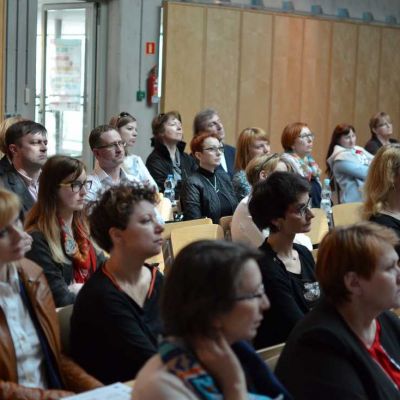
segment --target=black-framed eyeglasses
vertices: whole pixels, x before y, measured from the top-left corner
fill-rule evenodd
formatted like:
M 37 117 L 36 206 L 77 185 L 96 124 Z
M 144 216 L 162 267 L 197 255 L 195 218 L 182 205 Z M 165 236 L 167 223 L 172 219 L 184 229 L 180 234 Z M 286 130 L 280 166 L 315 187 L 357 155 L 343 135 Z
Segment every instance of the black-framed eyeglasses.
M 306 204 L 298 208 L 296 211 L 299 215 L 303 217 L 305 216 L 308 211 L 309 213 L 312 207 L 312 201 L 311 197 L 310 197 Z
M 255 291 L 257 292 L 241 295 L 239 295 L 234 297 L 234 301 L 241 301 L 257 299 L 262 299 L 265 294 L 265 289 L 263 284 L 261 284 L 259 290 Z
M 67 187 L 69 186 L 71 188 L 72 192 L 77 193 L 81 191 L 84 186 L 86 190 L 90 190 L 92 186 L 92 180 L 87 180 L 83 182 L 79 181 L 75 181 L 66 183 L 60 183 L 59 186 L 62 187 Z
M 207 151 L 212 152 L 216 154 L 219 152 L 223 153 L 224 151 L 224 146 L 211 146 L 213 147 L 204 148 L 203 151 Z
M 96 148 L 99 149 L 110 149 L 114 148 L 116 149 L 121 147 L 122 148 L 126 147 L 126 142 L 121 140 L 122 141 L 116 141 L 109 144 L 97 146 Z

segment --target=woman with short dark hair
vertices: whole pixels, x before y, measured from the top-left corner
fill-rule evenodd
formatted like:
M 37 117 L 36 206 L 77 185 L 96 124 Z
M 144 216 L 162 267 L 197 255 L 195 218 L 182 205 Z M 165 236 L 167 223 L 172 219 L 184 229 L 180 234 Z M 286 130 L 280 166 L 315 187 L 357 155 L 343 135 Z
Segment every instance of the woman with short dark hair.
M 255 335 L 264 310 L 270 306 L 264 291 L 260 272 L 255 260 L 260 254 L 256 251 L 244 246 L 222 241 L 200 241 L 191 244 L 182 250 L 177 256 L 165 283 L 161 300 L 161 308 L 165 331 L 165 337 L 159 346 L 159 353 L 149 360 L 136 379 L 134 397 L 140 400 L 156 399 L 160 400 L 175 399 L 185 400 L 208 399 L 227 399 L 232 400 L 253 399 L 266 400 L 272 398 L 289 399 L 291 398 L 248 343 Z
M 296 174 L 285 172 L 274 172 L 265 180 L 258 183 L 253 190 L 249 205 L 249 210 L 254 222 L 260 230 L 269 228 L 269 236 L 260 247 L 264 256 L 260 258 L 259 263 L 267 296 L 271 302 L 271 309 L 266 312 L 264 318 L 254 342 L 257 349 L 285 342 L 290 332 L 298 321 L 315 305 L 320 295 L 319 287 L 314 274 L 315 263 L 311 252 L 304 246 L 294 243 L 295 234 L 309 232 L 311 228 L 311 220 L 314 216 L 311 210 L 310 185 L 307 180 Z
M 163 227 L 159 223 L 155 210 L 157 194 L 154 189 L 135 184 L 111 187 L 93 205 L 90 216 L 90 227 L 93 238 L 110 256 L 106 263 L 91 278 L 82 289 L 77 298 L 71 320 L 71 351 L 75 360 L 88 371 L 104 383 L 110 383 L 134 379 L 137 372 L 142 366 L 157 350 L 157 337 L 161 331 L 158 303 L 163 277 L 155 266 L 145 264 L 145 260 L 161 252 Z
M 400 379 L 400 325 L 399 318 L 388 310 L 400 307 L 400 269 L 398 264 L 399 258 L 395 250 L 399 240 L 393 231 L 385 227 L 369 222 L 363 222 L 358 224 L 335 229 L 326 235 L 319 246 L 316 273 L 325 297 L 295 328 L 289 338 L 278 363 L 276 372 L 297 400 L 320 399 L 369 400 L 399 399 Z

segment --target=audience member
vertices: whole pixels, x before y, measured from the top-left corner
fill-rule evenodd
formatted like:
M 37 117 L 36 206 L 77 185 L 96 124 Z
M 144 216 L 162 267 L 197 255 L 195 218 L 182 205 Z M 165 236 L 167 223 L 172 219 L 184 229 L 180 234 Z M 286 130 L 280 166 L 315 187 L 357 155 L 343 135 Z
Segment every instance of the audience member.
M 268 228 L 260 231 L 254 223 L 251 216 L 248 208 L 248 204 L 250 196 L 246 196 L 238 205 L 234 212 L 231 224 L 231 232 L 232 240 L 236 242 L 241 242 L 253 247 L 258 248 L 265 240 L 269 234 Z M 252 188 L 260 181 L 264 180 L 274 171 L 287 171 L 292 172 L 291 166 L 279 154 L 275 153 L 272 155 L 265 155 L 253 158 L 247 166 L 246 171 L 247 179 Z M 310 238 L 302 233 L 295 234 L 294 242 L 305 246 L 311 251 L 313 248 Z
M 136 181 L 134 177 L 124 171 L 122 167 L 125 155 L 125 150 L 126 142 L 122 140 L 120 135 L 115 128 L 109 125 L 100 125 L 92 130 L 89 136 L 89 143 L 97 162 L 94 171 L 89 175 L 88 180 L 92 181 L 91 188 L 88 188 L 86 195 L 86 201 L 94 201 L 99 195 L 110 187 L 125 182 Z
M 234 165 L 235 159 L 235 148 L 225 143 L 224 144 L 225 136 L 225 131 L 221 119 L 216 110 L 208 108 L 201 111 L 195 116 L 193 124 L 193 130 L 194 136 L 198 135 L 205 132 L 210 133 L 217 134 L 218 138 L 224 145 L 224 153 L 221 158 L 221 162 L 218 168 L 223 170 L 232 178 L 235 171 Z
M 71 157 L 58 155 L 50 158 L 44 166 L 39 181 L 39 193 L 38 200 L 26 217 L 26 229 L 33 237 L 32 249 L 28 252 L 26 256 L 43 268 L 57 307 L 65 306 L 74 303 L 77 292 L 95 270 L 97 266 L 98 258 L 89 237 L 84 208 L 84 198 L 92 183 L 86 177 L 85 165 L 80 161 Z M 99 254 L 99 264 L 104 258 Z
M 109 383 L 134 379 L 137 372 L 143 365 L 157 350 L 157 337 L 161 331 L 161 325 L 159 317 L 159 298 L 163 277 L 156 267 L 145 264 L 146 259 L 161 252 L 163 227 L 158 221 L 154 207 L 157 196 L 155 189 L 136 184 L 115 186 L 106 191 L 95 204 L 89 218 L 92 236 L 100 246 L 110 254 L 110 259 L 91 278 L 84 286 L 78 295 L 71 320 L 71 348 L 74 359 L 84 368 L 104 383 Z
M 249 204 L 249 210 L 254 222 L 260 230 L 269 228 L 270 234 L 266 240 L 260 248 L 263 252 L 263 256 L 259 261 L 260 268 L 266 293 L 271 302 L 271 309 L 266 312 L 254 342 L 257 349 L 285 342 L 290 332 L 298 321 L 316 304 L 320 296 L 319 286 L 315 278 L 314 268 L 315 264 L 312 254 L 306 247 L 293 243 L 296 234 L 310 231 L 311 220 L 314 216 L 311 211 L 310 185 L 307 180 L 296 174 L 285 172 L 274 172 L 264 181 L 259 182 L 254 189 Z
M 264 311 L 269 307 L 269 302 L 264 292 L 261 276 L 255 259 L 259 256 L 258 252 L 242 245 L 219 241 L 201 241 L 190 244 L 179 253 L 166 280 L 162 296 L 161 309 L 166 334 L 159 346 L 159 353 L 150 359 L 140 372 L 135 383 L 134 398 L 139 400 L 196 399 L 291 399 L 289 395 L 248 342 L 254 337 Z
M 0 172 L 0 185 L 17 194 L 21 201 L 23 217 L 29 211 L 37 199 L 38 193 L 38 182 L 42 167 L 47 159 L 47 132 L 44 126 L 32 121 L 24 120 L 13 124 L 7 129 L 5 137 L 5 145 L 7 149 L 7 156 L 11 161 L 11 165 Z
M 135 117 L 126 112 L 121 112 L 120 114 L 111 118 L 109 124 L 111 126 L 119 132 L 122 140 L 126 143 L 125 152 L 125 157 L 123 165 L 123 168 L 138 181 L 144 184 L 149 184 L 157 188 L 157 185 L 153 178 L 144 164 L 140 156 L 129 153 L 135 144 L 138 135 L 137 126 L 137 121 Z
M 26 120 L 22 117 L 20 116 L 16 116 L 14 117 L 10 117 L 3 120 L 0 124 L 0 153 L 1 157 L 0 164 L 0 173 L 3 173 L 3 171 L 9 168 L 11 164 L 11 160 L 7 154 L 8 153 L 6 144 L 5 143 L 5 134 L 8 128 L 12 125 L 17 122 L 23 121 Z
M 235 172 L 233 176 L 232 182 L 235 193 L 239 202 L 245 197 L 249 195 L 251 188 L 250 184 L 247 179 L 245 169 L 249 162 L 255 157 L 270 153 L 270 135 L 268 134 L 260 128 L 245 128 L 240 134 L 237 143 L 235 162 Z
M 398 316 L 386 310 L 400 306 L 400 269 L 398 264 L 399 258 L 394 248 L 400 241 L 390 229 L 366 221 L 358 224 L 335 229 L 326 235 L 319 247 L 316 273 L 325 297 L 295 328 L 289 338 L 278 362 L 276 373 L 297 400 L 321 399 L 328 400 L 352 400 L 357 399 L 376 400 L 399 399 L 400 379 L 399 367 L 400 363 L 400 322 Z
M 181 185 L 197 168 L 195 162 L 191 156 L 184 152 L 186 144 L 182 141 L 183 137 L 181 118 L 178 112 L 172 111 L 167 113 L 162 113 L 153 119 L 152 124 L 153 137 L 152 144 L 154 147 L 146 162 L 146 166 L 156 182 L 160 191 L 164 193 L 164 185 L 165 181 L 169 175 L 173 175 L 176 183 L 175 192 L 175 197 L 179 200 Z
M 365 201 L 363 207 L 364 218 L 393 229 L 400 238 L 400 144 L 392 144 L 383 146 L 379 149 L 371 163 L 368 173 L 364 188 L 364 193 Z
M 197 219 L 204 217 L 208 217 L 212 219 L 214 223 L 218 223 L 221 217 L 232 215 L 237 205 L 237 201 L 229 176 L 223 171 L 216 170 L 220 164 L 222 155 L 224 151 L 224 147 L 216 134 L 204 133 L 193 137 L 191 144 L 191 151 L 193 156 L 199 161 L 199 169 L 189 177 L 183 184 L 181 195 L 181 205 L 185 220 Z
M 368 171 L 369 165 L 373 156 L 361 147 L 356 146 L 356 135 L 354 127 L 348 124 L 338 124 L 335 128 L 332 134 L 331 140 L 326 158 L 327 166 L 327 173 L 334 178 L 340 190 L 340 203 L 357 202 L 362 201 L 362 193 L 363 187 Z
M 312 207 L 319 208 L 321 200 L 321 188 L 320 177 L 321 171 L 318 165 L 311 155 L 315 135 L 310 130 L 306 123 L 300 122 L 295 122 L 286 126 L 282 132 L 281 141 L 282 146 L 285 151 L 283 156 L 292 167 L 294 172 L 307 179 L 311 185 L 311 191 Z
M 20 201 L 16 195 L 0 188 L 0 307 L 1 313 L 0 336 L 0 399 L 24 399 L 28 400 L 47 399 L 56 399 L 98 387 L 102 384 L 85 373 L 82 369 L 62 354 L 60 347 L 59 329 L 55 307 L 43 270 L 34 263 L 24 258 L 24 253 L 31 248 L 32 239 L 28 234 L 24 233 L 19 219 Z
M 371 137 L 364 147 L 370 154 L 375 155 L 379 148 L 385 145 L 398 142 L 396 139 L 390 138 L 393 133 L 393 125 L 390 117 L 387 113 L 383 112 L 379 112 L 370 118 L 369 125 L 371 133 Z

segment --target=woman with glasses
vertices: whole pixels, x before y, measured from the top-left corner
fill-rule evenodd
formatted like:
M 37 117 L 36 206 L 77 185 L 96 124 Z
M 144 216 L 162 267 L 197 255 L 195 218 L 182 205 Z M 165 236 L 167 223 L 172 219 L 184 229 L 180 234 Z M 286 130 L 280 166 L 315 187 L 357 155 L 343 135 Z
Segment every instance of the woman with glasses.
M 369 220 L 388 227 L 394 230 L 400 238 L 400 144 L 391 144 L 382 147 L 379 149 L 371 163 L 368 173 L 364 188 L 364 194 L 363 215 L 365 219 Z
M 311 185 L 311 191 L 312 207 L 319 208 L 321 201 L 321 187 L 320 178 L 321 170 L 311 154 L 315 135 L 310 130 L 306 123 L 300 122 L 296 122 L 288 125 L 283 130 L 281 138 L 281 142 L 284 152 L 283 156 L 288 163 L 292 166 L 294 172 L 307 179 Z
M 392 143 L 397 143 L 398 141 L 392 138 L 393 130 L 393 125 L 390 117 L 387 113 L 383 112 L 379 112 L 370 118 L 369 125 L 371 133 L 371 137 L 364 147 L 370 154 L 375 155 L 379 148 L 385 145 Z
M 331 140 L 326 157 L 327 169 L 327 173 L 334 178 L 340 190 L 340 203 L 357 202 L 362 202 L 362 192 L 364 184 L 373 155 L 369 153 L 364 149 L 356 145 L 356 135 L 354 127 L 348 124 L 343 123 L 336 126 L 332 134 Z
M 237 143 L 235 161 L 235 172 L 233 176 L 232 183 L 239 203 L 244 197 L 248 196 L 251 190 L 251 186 L 247 179 L 245 170 L 248 164 L 253 158 L 267 154 L 270 152 L 270 135 L 260 128 L 254 127 L 256 128 L 245 128 L 240 134 Z
M 160 192 L 164 192 L 164 183 L 169 175 L 173 175 L 176 185 L 175 190 L 175 198 L 179 199 L 182 182 L 184 182 L 197 168 L 196 164 L 192 157 L 183 151 L 186 145 L 183 141 L 183 132 L 182 128 L 181 117 L 178 112 L 172 111 L 166 113 L 162 113 L 153 119 L 152 124 L 153 137 L 152 142 L 154 149 L 148 157 L 146 161 L 146 166 L 157 184 Z
M 91 181 L 86 180 L 86 169 L 82 162 L 71 157 L 58 155 L 49 158 L 42 170 L 39 180 L 39 187 L 38 200 L 28 214 L 25 221 L 26 230 L 30 233 L 33 239 L 32 249 L 25 256 L 35 262 L 43 268 L 57 307 L 61 307 L 74 303 L 76 294 L 96 269 L 98 262 L 102 262 L 105 258 L 100 255 L 98 257 L 89 237 L 84 206 L 85 195 L 91 187 Z
M 259 256 L 259 252 L 245 246 L 224 241 L 199 241 L 189 245 L 179 253 L 165 283 L 161 299 L 161 311 L 165 332 L 163 340 L 159 343 L 158 354 L 151 358 L 139 373 L 135 382 L 134 399 L 143 400 L 170 400 L 223 399 L 240 400 L 244 399 L 261 400 L 276 399 L 287 400 L 291 397 L 262 360 L 254 351 L 249 343 L 254 337 L 263 316 L 263 312 L 269 308 L 269 302 L 264 292 L 261 275 L 256 260 Z
M 266 293 L 271 302 L 271 309 L 265 313 L 263 322 L 261 324 L 254 342 L 257 349 L 285 342 L 291 331 L 296 324 L 316 303 L 320 296 L 319 285 L 316 281 L 314 269 L 315 265 L 311 252 L 304 246 L 294 243 L 295 234 L 309 232 L 311 228 L 311 221 L 314 216 L 311 211 L 310 185 L 308 181 L 296 174 L 285 172 L 274 172 L 265 180 L 258 183 L 254 189 L 249 204 L 249 210 L 255 224 L 261 231 L 268 228 L 270 233 L 268 237 L 260 247 L 264 256 L 258 260 Z
M 116 129 L 120 134 L 122 141 L 126 142 L 125 153 L 125 157 L 123 165 L 124 169 L 139 182 L 153 186 L 157 188 L 157 185 L 142 160 L 140 156 L 136 155 L 130 153 L 136 142 L 138 134 L 137 127 L 137 121 L 135 117 L 126 112 L 121 112 L 120 114 L 112 117 L 109 122 L 109 125 Z
M 224 171 L 216 170 L 220 164 L 223 151 L 223 145 L 218 138 L 217 134 L 209 133 L 201 133 L 193 138 L 190 145 L 192 154 L 198 161 L 199 165 L 198 170 L 189 177 L 183 184 L 181 195 L 181 205 L 185 220 L 189 220 L 207 217 L 212 219 L 216 225 L 221 217 L 232 215 L 237 205 L 237 200 L 229 177 Z

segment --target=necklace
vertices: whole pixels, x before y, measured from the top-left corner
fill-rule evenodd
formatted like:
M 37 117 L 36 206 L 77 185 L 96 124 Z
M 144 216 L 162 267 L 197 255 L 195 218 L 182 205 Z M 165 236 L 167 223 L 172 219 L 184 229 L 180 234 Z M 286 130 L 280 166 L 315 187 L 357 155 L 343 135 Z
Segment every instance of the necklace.
M 214 176 L 214 183 L 212 183 L 206 176 L 206 180 L 210 186 L 212 186 L 215 192 L 217 193 L 219 192 L 219 188 L 217 186 L 217 182 L 215 174 Z

